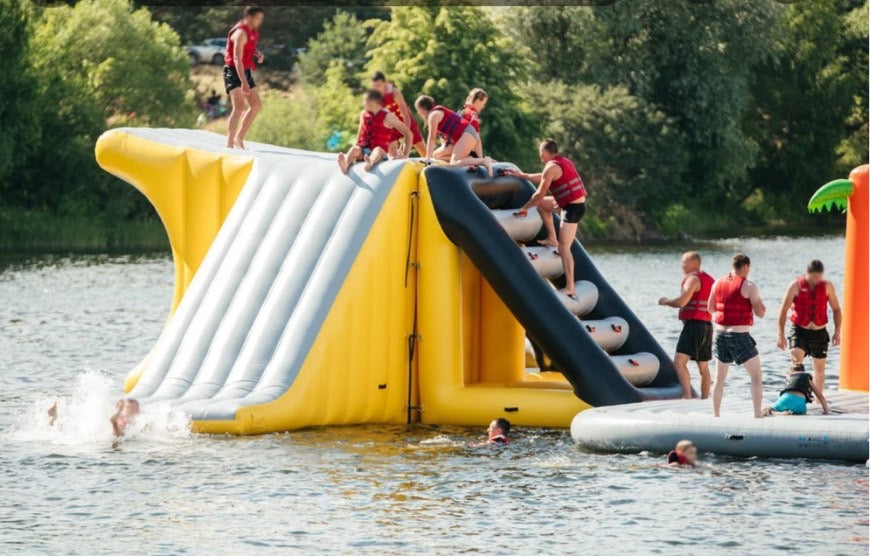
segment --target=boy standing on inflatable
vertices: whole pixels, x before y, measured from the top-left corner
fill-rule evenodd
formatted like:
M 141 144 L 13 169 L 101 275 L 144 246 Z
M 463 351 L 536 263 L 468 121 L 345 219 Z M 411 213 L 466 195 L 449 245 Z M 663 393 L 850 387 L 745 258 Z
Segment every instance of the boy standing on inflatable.
M 256 68 L 254 58 L 261 64 L 265 56 L 257 49 L 259 34 L 258 29 L 261 25 L 264 17 L 264 9 L 254 6 L 249 6 L 244 9 L 244 17 L 231 28 L 228 34 L 223 73 L 225 88 L 231 99 L 232 110 L 228 120 L 227 135 L 227 148 L 244 148 L 244 137 L 261 108 L 261 102 L 252 73 Z M 245 102 L 249 107 L 245 111 Z
M 436 105 L 433 98 L 424 94 L 415 100 L 415 107 L 419 115 L 426 123 L 428 131 L 425 159 L 437 159 L 449 147 L 449 164 L 459 166 L 485 166 L 490 177 L 493 175 L 492 166 L 492 160 L 488 157 L 478 157 L 471 155 L 479 142 L 479 134 L 468 120 L 462 118 L 450 109 L 440 105 Z M 445 138 L 448 143 L 436 150 L 435 146 L 438 135 Z
M 812 358 L 815 386 L 820 390 L 824 390 L 826 360 L 829 343 L 835 346 L 840 343 L 840 332 L 842 320 L 842 313 L 833 285 L 824 279 L 824 264 L 818 260 L 813 260 L 809 264 L 804 275 L 791 282 L 786 291 L 779 312 L 777 345 L 781 350 L 786 348 L 785 327 L 789 306 L 792 310 L 791 320 L 792 325 L 788 340 L 793 372 L 802 372 L 805 358 L 808 354 Z M 834 327 L 833 337 L 829 337 L 826 327 L 828 321 L 827 310 L 829 303 L 833 313 Z
M 367 172 L 378 163 L 389 155 L 395 158 L 403 158 L 407 157 L 412 135 L 410 129 L 398 118 L 383 106 L 383 97 L 378 91 L 370 90 L 364 96 L 364 108 L 361 113 L 357 139 L 356 143 L 346 154 L 341 152 L 338 156 L 338 163 L 343 173 L 347 173 L 349 166 L 363 158 L 366 162 L 364 167 Z M 402 146 L 398 147 L 394 139 L 396 132 L 405 140 Z
M 504 170 L 504 174 L 518 177 L 539 185 L 537 190 L 525 204 L 513 214 L 521 218 L 525 217 L 531 208 L 537 208 L 548 234 L 547 238 L 539 243 L 557 248 L 562 261 L 566 283 L 565 294 L 576 300 L 576 292 L 574 276 L 574 261 L 571 247 L 576 236 L 578 224 L 586 210 L 586 189 L 572 161 L 560 154 L 557 144 L 551 139 L 546 139 L 539 145 L 539 156 L 544 165 L 543 172 L 536 174 L 528 174 L 511 169 Z M 552 212 L 565 211 L 557 240 Z
M 410 145 L 414 146 L 420 156 L 425 156 L 426 146 L 418 124 L 411 114 L 410 110 L 399 88 L 392 83 L 387 81 L 385 75 L 382 71 L 376 71 L 371 78 L 371 85 L 372 89 L 380 92 L 383 97 L 383 101 L 384 107 L 400 119 L 406 125 L 410 128 L 412 135 L 411 141 L 405 149 L 410 155 Z M 394 138 L 397 140 L 401 138 L 401 134 L 397 133 Z
M 754 321 L 754 316 L 763 318 L 766 311 L 757 286 L 747 279 L 750 272 L 751 261 L 746 254 L 738 254 L 733 257 L 732 270 L 729 274 L 720 278 L 714 283 L 708 302 L 708 311 L 712 314 L 716 329 L 715 347 L 717 362 L 717 372 L 713 392 L 713 415 L 719 417 L 725 382 L 731 364 L 743 365 L 751 379 L 751 393 L 755 418 L 763 417 L 762 408 L 763 385 L 760 358 L 755 341 L 749 333 Z
M 679 309 L 678 317 L 683 323 L 683 328 L 677 343 L 674 365 L 683 390 L 683 397 L 687 399 L 692 398 L 691 380 L 689 374 L 688 361 L 696 361 L 701 379 L 701 399 L 708 399 L 711 383 L 709 362 L 712 358 L 712 344 L 713 330 L 711 322 L 711 315 L 707 307 L 714 280 L 712 276 L 701 270 L 701 255 L 692 250 L 682 256 L 681 264 L 684 276 L 679 297 L 671 298 L 661 297 L 657 304 Z

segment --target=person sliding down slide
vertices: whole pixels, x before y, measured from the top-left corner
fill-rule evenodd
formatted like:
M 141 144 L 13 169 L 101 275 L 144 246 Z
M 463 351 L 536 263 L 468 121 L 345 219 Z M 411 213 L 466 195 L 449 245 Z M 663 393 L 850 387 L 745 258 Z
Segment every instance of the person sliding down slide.
M 338 163 L 343 173 L 347 173 L 350 165 L 364 158 L 366 162 L 364 167 L 367 172 L 388 155 L 394 158 L 406 158 L 411 144 L 412 133 L 408 127 L 393 114 L 383 107 L 383 97 L 378 91 L 370 90 L 364 96 L 364 109 L 361 113 L 357 141 L 347 154 L 341 152 L 338 156 Z M 399 148 L 394 140 L 395 132 L 399 132 L 404 139 L 403 145 Z
M 504 174 L 528 180 L 539 185 L 532 197 L 514 214 L 518 217 L 526 217 L 530 208 L 536 207 L 545 225 L 548 237 L 540 243 L 558 248 L 558 253 L 562 259 L 566 283 L 565 294 L 572 298 L 576 298 L 574 274 L 574 262 L 571 246 L 575 238 L 578 225 L 586 210 L 586 189 L 572 161 L 561 155 L 554 140 L 546 139 L 539 146 L 539 156 L 544 165 L 543 172 L 536 174 L 528 174 L 512 169 L 505 170 Z M 557 240 L 552 212 L 565 211 Z
M 479 140 L 479 135 L 470 122 L 461 118 L 454 112 L 440 105 L 436 105 L 432 97 L 422 95 L 415 101 L 415 107 L 418 113 L 427 124 L 428 136 L 426 151 L 426 159 L 437 159 L 447 145 L 435 150 L 436 137 L 440 135 L 448 140 L 452 145 L 452 151 L 449 158 L 449 164 L 459 166 L 473 166 L 484 165 L 491 178 L 493 174 L 492 161 L 489 157 L 472 157 L 471 152 L 477 147 Z
M 376 71 L 371 78 L 371 83 L 372 89 L 380 92 L 383 96 L 383 101 L 384 107 L 400 119 L 409 127 L 413 135 L 412 140 L 413 145 L 420 156 L 425 156 L 426 152 L 426 146 L 419 127 L 416 120 L 411 114 L 410 110 L 400 90 L 393 83 L 387 82 L 385 74 L 381 71 Z M 401 139 L 401 134 L 397 133 L 393 135 L 395 140 Z M 410 146 L 406 150 L 410 155 Z
M 250 5 L 244 11 L 244 17 L 231 28 L 228 35 L 224 62 L 223 75 L 226 91 L 230 97 L 233 108 L 228 119 L 227 134 L 227 148 L 244 148 L 244 138 L 261 108 L 261 102 L 252 73 L 256 68 L 254 61 L 255 56 L 259 64 L 263 62 L 264 56 L 257 48 L 260 27 L 264 17 L 264 9 Z M 243 109 L 247 100 L 248 110 Z

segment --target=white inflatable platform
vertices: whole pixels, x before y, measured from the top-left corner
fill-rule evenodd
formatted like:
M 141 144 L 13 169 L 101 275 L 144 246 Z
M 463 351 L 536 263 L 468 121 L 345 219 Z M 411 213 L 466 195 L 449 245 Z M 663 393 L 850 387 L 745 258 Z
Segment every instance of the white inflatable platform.
M 724 399 L 720 418 L 712 417 L 712 400 L 680 400 L 654 401 L 594 408 L 578 413 L 572 421 L 571 434 L 575 442 L 584 449 L 605 452 L 668 452 L 682 439 L 692 440 L 701 452 L 748 457 L 811 458 L 867 462 L 870 437 L 870 424 L 868 412 L 868 393 L 859 392 L 834 391 L 825 393 L 832 413 L 822 416 L 819 404 L 809 405 L 809 414 L 802 416 L 773 416 L 757 419 L 752 416 L 751 402 L 733 395 Z

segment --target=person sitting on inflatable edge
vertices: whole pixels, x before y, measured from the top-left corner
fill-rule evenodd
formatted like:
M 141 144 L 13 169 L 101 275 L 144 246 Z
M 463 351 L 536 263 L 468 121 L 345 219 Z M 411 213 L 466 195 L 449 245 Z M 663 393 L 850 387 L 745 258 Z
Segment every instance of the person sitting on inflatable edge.
M 505 445 L 510 443 L 509 435 L 511 426 L 510 422 L 504 418 L 497 418 L 491 422 L 487 430 L 488 436 L 487 444 L 500 444 Z
M 822 392 L 814 383 L 812 374 L 805 372 L 803 364 L 796 364 L 786 378 L 786 386 L 780 393 L 779 399 L 770 407 L 765 409 L 764 415 L 805 415 L 807 411 L 806 405 L 812 402 L 814 394 L 822 408 L 824 414 L 828 414 L 829 410 L 827 402 Z
M 697 449 L 693 442 L 689 440 L 681 440 L 676 445 L 675 449 L 668 453 L 667 460 L 668 466 L 677 467 L 694 467 L 697 463 Z

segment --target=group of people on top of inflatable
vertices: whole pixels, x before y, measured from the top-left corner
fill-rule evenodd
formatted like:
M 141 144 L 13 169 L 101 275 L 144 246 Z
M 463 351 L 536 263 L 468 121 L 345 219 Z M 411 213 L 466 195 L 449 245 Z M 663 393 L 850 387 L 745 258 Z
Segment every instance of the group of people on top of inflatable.
M 713 415 L 719 417 L 725 382 L 730 364 L 743 365 L 751 378 L 751 392 L 755 417 L 776 414 L 806 414 L 806 405 L 816 398 L 827 415 L 828 407 L 824 394 L 826 358 L 829 345 L 839 345 L 842 313 L 833 285 L 824 278 L 824 264 L 818 260 L 810 261 L 804 274 L 789 283 L 781 303 L 778 318 L 777 346 L 784 350 L 788 345 L 791 364 L 780 398 L 769 408 L 762 408 L 763 387 L 760 356 L 750 332 L 755 317 L 763 318 L 767 311 L 757 285 L 748 279 L 752 263 L 746 254 L 737 254 L 732 258 L 732 271 L 716 280 L 701 269 L 701 256 L 692 250 L 682 256 L 683 277 L 679 296 L 673 298 L 661 297 L 658 304 L 680 309 L 678 315 L 683 322 L 683 328 L 677 343 L 674 364 L 686 399 L 693 396 L 688 367 L 689 360 L 696 361 L 701 379 L 701 398 L 710 396 L 711 378 L 709 363 L 713 357 L 715 327 L 716 380 L 713 386 Z M 834 331 L 832 338 L 827 331 L 829 305 L 833 313 Z M 813 374 L 806 372 L 804 362 L 808 355 L 812 358 Z M 788 339 L 785 334 L 785 327 L 790 311 L 792 324 Z

